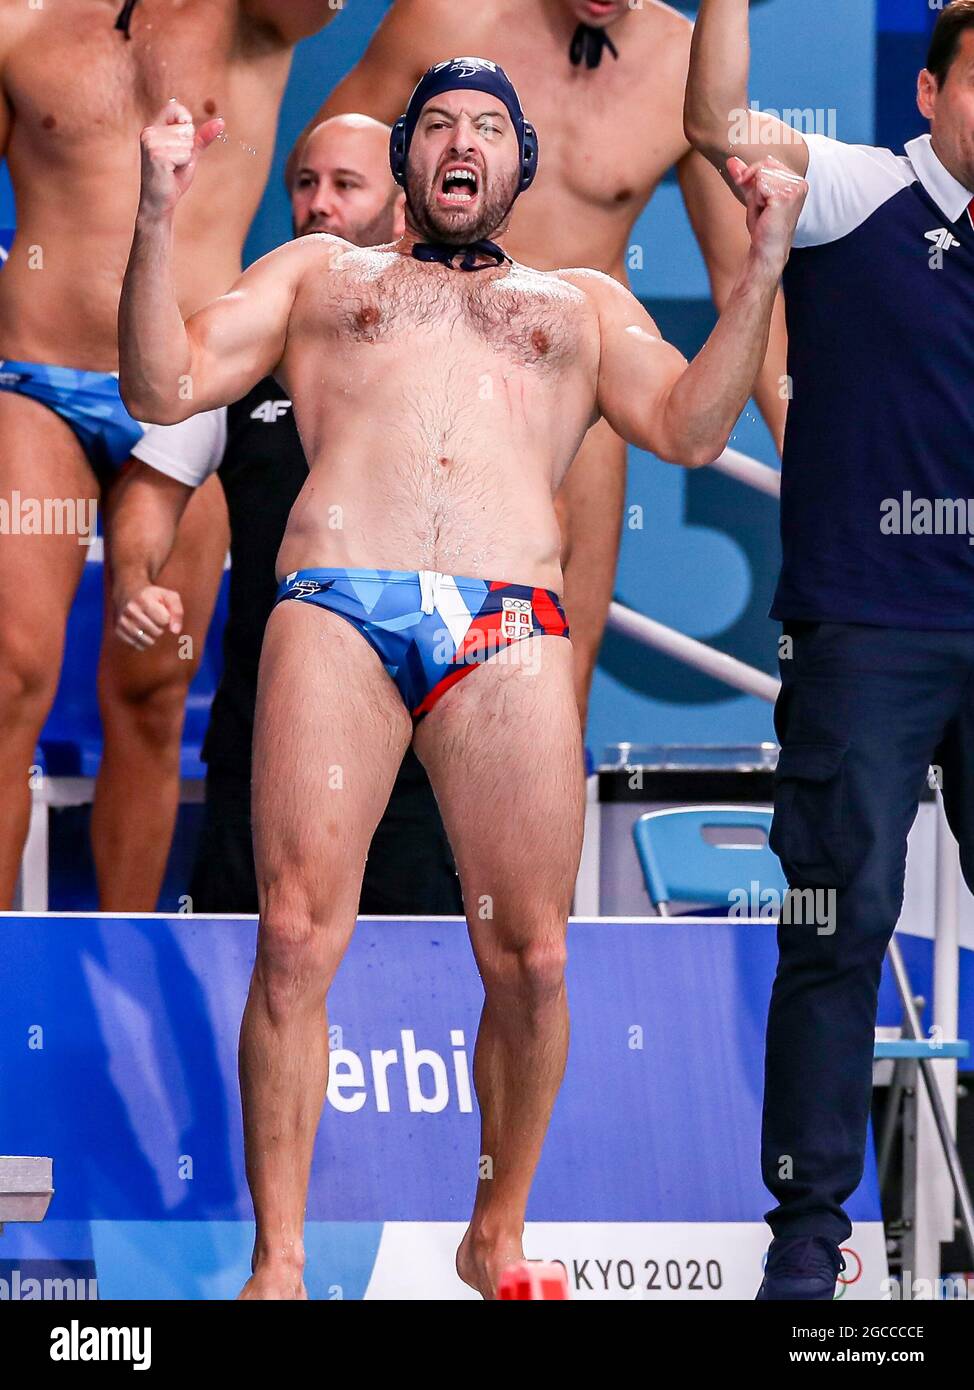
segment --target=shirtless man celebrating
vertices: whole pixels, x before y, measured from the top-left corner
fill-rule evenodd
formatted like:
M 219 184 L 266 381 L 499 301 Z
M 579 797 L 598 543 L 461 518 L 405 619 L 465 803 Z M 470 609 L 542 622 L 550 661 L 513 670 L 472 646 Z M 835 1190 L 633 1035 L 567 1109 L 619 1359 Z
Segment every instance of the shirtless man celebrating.
M 214 471 L 223 487 L 230 523 L 231 570 L 221 678 L 213 700 L 203 753 L 207 768 L 204 814 L 188 893 L 195 913 L 255 913 L 259 910 L 251 820 L 251 765 L 260 654 L 264 630 L 276 600 L 275 566 L 290 512 L 309 474 L 290 407 L 274 378 L 267 378 L 230 408 L 201 413 L 173 426 L 150 426 L 134 450 L 135 462 L 112 518 L 111 555 L 120 637 L 144 650 L 180 624 L 181 597 L 154 582 L 166 564 L 182 513 L 198 487 Z M 306 141 L 291 198 L 292 223 L 295 236 L 328 232 L 360 247 L 392 242 L 403 232 L 404 195 L 392 177 L 388 159 L 390 128 L 368 117 L 345 115 L 321 124 Z M 429 778 L 409 749 L 369 853 L 359 907 L 361 914 L 451 915 L 462 911 L 459 883 Z
M 137 133 L 178 88 L 198 121 L 224 115 L 227 131 L 178 214 L 179 252 L 174 273 L 179 305 L 187 314 L 225 291 L 239 275 L 244 238 L 263 193 L 273 150 L 278 113 L 295 42 L 325 25 L 337 13 L 330 0 L 214 0 L 188 6 L 171 0 L 50 0 L 41 7 L 22 0 L 0 0 L 0 156 L 7 158 L 16 197 L 18 229 L 0 278 L 0 493 L 38 499 L 95 499 L 112 478 L 142 431 L 121 406 L 115 381 L 117 304 L 138 198 Z M 115 639 L 108 620 L 99 681 L 105 748 L 93 816 L 93 840 L 103 909 L 154 908 L 166 861 L 179 791 L 179 746 L 186 688 L 196 665 L 171 635 L 151 655 L 133 652 Z M 6 535 L 0 538 L 0 744 L 0 907 L 12 901 L 30 809 L 28 770 L 58 683 L 66 621 L 87 553 L 75 535 Z M 200 656 L 227 551 L 226 521 L 216 480 L 188 507 L 164 581 L 186 599 L 183 630 Z
M 708 269 L 715 305 L 724 308 L 748 249 L 745 220 L 718 174 L 691 148 L 682 128 L 682 112 L 692 32 L 688 19 L 654 0 L 521 0 L 479 0 L 475 6 L 451 0 L 395 0 L 359 64 L 329 97 L 316 119 L 359 110 L 391 124 L 425 68 L 453 53 L 492 53 L 521 91 L 531 93 L 532 112 L 545 153 L 535 196 L 518 205 L 506 244 L 516 260 L 545 271 L 578 264 L 602 271 L 627 284 L 627 258 L 634 225 L 668 170 L 675 165 L 681 192 Z M 588 432 L 556 501 L 565 571 L 565 603 L 572 629 L 577 692 L 584 730 L 589 693 L 615 584 L 626 481 L 626 448 L 605 419 Z M 756 382 L 755 397 L 780 451 L 786 411 L 779 387 L 786 370 L 783 314 L 777 309 L 769 353 Z
M 231 293 L 184 322 L 172 286 L 174 213 L 212 134 L 192 128 L 188 110 L 143 133 L 143 194 L 120 308 L 121 394 L 134 415 L 166 424 L 237 399 L 270 371 L 286 386 L 312 471 L 289 521 L 277 568 L 284 577 L 263 644 L 255 735 L 254 827 L 261 910 L 257 958 L 241 1034 L 241 1074 L 247 1168 L 258 1223 L 252 1276 L 244 1297 L 302 1297 L 303 1221 L 313 1144 L 327 1082 L 326 995 L 352 933 L 366 850 L 410 740 L 431 778 L 456 857 L 474 952 L 486 993 L 473 1070 L 482 1114 L 482 1151 L 492 1162 L 456 1260 L 460 1277 L 488 1298 L 520 1251 L 527 1197 L 567 1054 L 568 1020 L 564 979 L 566 921 L 580 853 L 583 800 L 580 730 L 563 608 L 554 496 L 586 431 L 601 417 L 635 445 L 692 468 L 717 457 L 745 404 L 765 352 L 775 295 L 806 186 L 771 161 L 730 167 L 746 192 L 752 245 L 714 333 L 689 367 L 627 290 L 598 271 L 535 272 L 511 261 L 495 241 L 538 165 L 537 139 L 504 72 L 488 59 L 457 58 L 424 75 L 391 139 L 392 170 L 407 189 L 407 232 L 388 248 L 358 249 L 327 235 L 304 237 L 251 266 Z

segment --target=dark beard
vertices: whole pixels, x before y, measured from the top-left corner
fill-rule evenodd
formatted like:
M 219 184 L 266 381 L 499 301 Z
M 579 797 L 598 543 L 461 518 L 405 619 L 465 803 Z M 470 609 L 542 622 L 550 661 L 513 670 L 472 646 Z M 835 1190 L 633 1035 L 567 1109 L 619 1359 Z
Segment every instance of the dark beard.
M 506 221 L 517 195 L 518 180 L 516 174 L 506 187 L 490 187 L 485 192 L 478 217 L 459 230 L 450 215 L 432 204 L 434 185 L 424 186 L 416 173 L 408 172 L 406 190 L 407 203 L 415 228 L 425 239 L 449 245 L 464 246 L 490 237 L 498 232 Z

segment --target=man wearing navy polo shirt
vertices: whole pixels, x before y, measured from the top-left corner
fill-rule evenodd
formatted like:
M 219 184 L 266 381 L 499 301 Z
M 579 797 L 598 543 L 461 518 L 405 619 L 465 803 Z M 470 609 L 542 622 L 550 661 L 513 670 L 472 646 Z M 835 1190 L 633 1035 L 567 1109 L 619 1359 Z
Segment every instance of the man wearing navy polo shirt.
M 751 161 L 770 152 L 810 184 L 784 280 L 792 392 L 782 465 L 783 568 L 771 615 L 783 622 L 782 691 L 774 716 L 781 745 L 772 840 L 793 889 L 826 889 L 830 921 L 802 926 L 784 913 L 778 929 L 779 961 L 768 1022 L 762 1161 L 764 1180 L 779 1203 L 767 1218 L 774 1234 L 759 1299 L 832 1299 L 842 1263 L 839 1247 L 852 1230 L 843 1205 L 861 1180 L 871 1095 L 874 1029 L 882 959 L 901 909 L 907 839 L 931 763 L 942 767 L 944 801 L 968 883 L 974 885 L 974 499 L 974 370 L 974 0 L 955 0 L 941 13 L 918 87 L 918 105 L 932 132 L 908 143 L 904 154 L 802 134 L 748 107 L 748 0 L 701 0 L 684 114 L 688 137 L 721 171 L 732 154 Z

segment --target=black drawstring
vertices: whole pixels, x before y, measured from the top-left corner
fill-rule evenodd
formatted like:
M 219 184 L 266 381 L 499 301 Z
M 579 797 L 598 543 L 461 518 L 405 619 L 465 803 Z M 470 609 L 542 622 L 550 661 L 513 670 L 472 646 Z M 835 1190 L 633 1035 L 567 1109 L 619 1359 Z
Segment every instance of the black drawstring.
M 125 0 L 123 7 L 118 16 L 115 23 L 115 29 L 122 31 L 127 39 L 131 39 L 130 28 L 131 19 L 137 0 Z
M 510 259 L 502 249 L 490 240 L 480 240 L 468 245 L 452 246 L 438 242 L 417 243 L 413 245 L 411 254 L 415 259 L 426 262 L 436 262 L 452 267 L 455 259 L 459 254 L 465 256 L 458 269 L 468 272 L 494 268 L 490 265 L 480 265 L 476 263 L 478 255 L 490 257 L 496 265 L 501 265 Z
M 609 49 L 614 59 L 618 60 L 618 51 L 606 30 L 581 23 L 577 28 L 572 39 L 570 49 L 570 58 L 573 65 L 578 67 L 584 60 L 588 69 L 595 69 L 600 65 L 605 47 Z

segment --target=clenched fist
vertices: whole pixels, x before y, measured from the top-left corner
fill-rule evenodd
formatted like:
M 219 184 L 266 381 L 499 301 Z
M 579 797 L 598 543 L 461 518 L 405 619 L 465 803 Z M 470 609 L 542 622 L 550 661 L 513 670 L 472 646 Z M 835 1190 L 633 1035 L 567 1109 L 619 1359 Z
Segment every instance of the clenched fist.
M 141 208 L 157 216 L 170 212 L 190 186 L 199 156 L 224 130 L 223 118 L 213 118 L 197 129 L 188 109 L 173 98 L 163 109 L 152 124 L 143 129 L 141 136 Z
M 730 159 L 727 166 L 729 174 L 736 184 L 747 207 L 747 225 L 753 249 L 781 271 L 787 261 L 798 220 L 808 192 L 807 182 L 774 157 L 768 156 L 748 167 L 739 157 Z
M 115 630 L 119 638 L 140 651 L 150 647 L 168 630 L 177 636 L 181 631 L 183 622 L 183 607 L 178 593 L 155 585 L 146 585 L 129 598 L 124 598 L 117 604 Z

